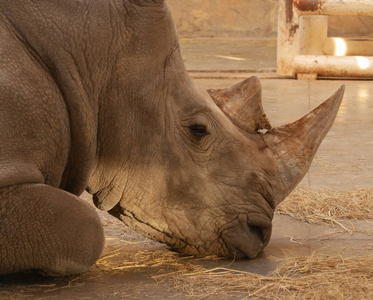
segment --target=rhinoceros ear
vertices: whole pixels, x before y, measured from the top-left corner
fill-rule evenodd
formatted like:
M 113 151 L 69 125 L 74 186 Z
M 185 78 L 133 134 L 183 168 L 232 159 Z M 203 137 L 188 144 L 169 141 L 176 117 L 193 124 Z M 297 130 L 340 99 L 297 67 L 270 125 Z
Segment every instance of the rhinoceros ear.
M 308 170 L 319 146 L 331 127 L 335 119 L 341 103 L 344 93 L 344 85 L 342 85 L 331 97 L 299 120 L 282 126 L 274 128 L 267 133 L 263 137 L 271 151 L 276 158 L 283 181 L 285 190 L 284 197 L 288 195 L 302 179 Z
M 262 94 L 260 80 L 255 76 L 253 76 L 227 89 L 211 89 L 207 91 L 219 108 L 232 120 L 232 122 L 242 129 L 248 132 L 255 133 L 262 129 L 270 130 L 271 126 L 263 110 L 261 98 L 262 98 Z

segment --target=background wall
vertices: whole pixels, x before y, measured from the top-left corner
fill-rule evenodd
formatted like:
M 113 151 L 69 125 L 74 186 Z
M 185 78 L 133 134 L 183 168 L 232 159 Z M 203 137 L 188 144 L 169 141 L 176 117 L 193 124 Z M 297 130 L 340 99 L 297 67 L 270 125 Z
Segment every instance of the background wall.
M 181 37 L 207 37 L 211 36 L 218 37 L 277 37 L 278 0 L 167 0 Z M 329 36 L 373 37 L 373 18 L 369 17 L 331 17 L 329 23 Z
M 202 36 L 245 37 L 256 36 L 254 37 L 276 36 L 277 28 L 278 0 L 168 0 L 167 2 L 173 14 L 180 36 Z

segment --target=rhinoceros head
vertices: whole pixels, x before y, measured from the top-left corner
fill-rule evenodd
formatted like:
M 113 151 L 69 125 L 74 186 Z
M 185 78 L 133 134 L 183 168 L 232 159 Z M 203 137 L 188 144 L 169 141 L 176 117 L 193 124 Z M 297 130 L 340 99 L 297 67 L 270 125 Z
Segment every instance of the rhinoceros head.
M 342 98 L 344 87 L 340 88 L 332 97 L 298 121 L 276 128 L 272 128 L 263 112 L 261 102 L 261 89 L 259 81 L 255 76 L 226 90 L 211 90 L 203 97 L 195 95 L 196 101 L 183 100 L 178 103 L 169 103 L 165 110 L 169 112 L 163 121 L 164 131 L 153 133 L 152 140 L 148 144 L 146 154 L 135 162 L 124 184 L 126 188 L 122 193 L 120 202 L 110 209 L 110 213 L 118 217 L 132 228 L 168 245 L 183 253 L 195 255 L 215 254 L 228 257 L 255 257 L 268 243 L 271 233 L 271 222 L 275 208 L 294 188 L 306 173 L 318 147 L 332 125 Z M 183 99 L 177 89 L 173 99 Z
M 162 1 L 148 1 L 154 5 L 158 2 L 162 5 L 159 11 L 165 9 L 165 13 L 146 18 L 137 32 L 141 32 L 141 38 L 132 39 L 133 43 L 126 54 L 114 73 L 112 93 L 107 88 L 107 98 L 121 100 L 103 102 L 99 118 L 99 140 L 97 164 L 93 172 L 89 189 L 94 195 L 95 204 L 122 220 L 132 228 L 185 254 L 204 255 L 214 254 L 229 257 L 255 257 L 269 241 L 272 227 L 271 222 L 275 208 L 293 189 L 306 173 L 318 147 L 333 123 L 341 101 L 344 87 L 340 88 L 332 97 L 298 121 L 276 128 L 272 128 L 263 111 L 261 100 L 261 87 L 258 78 L 252 77 L 228 89 L 200 92 L 190 80 L 183 64 L 173 23 Z M 156 26 L 149 26 L 148 22 L 155 22 Z

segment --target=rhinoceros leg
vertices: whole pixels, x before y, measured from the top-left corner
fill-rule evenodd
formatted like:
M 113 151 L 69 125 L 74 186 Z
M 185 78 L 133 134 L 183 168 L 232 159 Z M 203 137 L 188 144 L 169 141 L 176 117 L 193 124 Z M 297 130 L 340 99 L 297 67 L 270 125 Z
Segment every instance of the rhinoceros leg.
M 77 197 L 64 191 L 42 184 L 21 184 L 0 189 L 0 274 L 15 273 L 30 270 L 36 270 L 45 275 L 60 276 L 75 274 L 86 271 L 100 256 L 104 243 L 103 229 L 99 217 L 92 207 Z

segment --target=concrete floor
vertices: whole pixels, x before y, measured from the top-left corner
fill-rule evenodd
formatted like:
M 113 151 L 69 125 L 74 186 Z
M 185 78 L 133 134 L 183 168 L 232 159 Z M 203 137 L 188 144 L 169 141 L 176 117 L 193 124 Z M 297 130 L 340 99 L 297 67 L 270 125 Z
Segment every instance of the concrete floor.
M 258 40 L 210 39 L 182 39 L 182 50 L 185 63 L 197 85 L 204 89 L 227 87 L 253 74 L 261 78 L 263 90 L 263 106 L 273 126 L 294 121 L 325 100 L 342 84 L 346 84 L 346 92 L 340 111 L 333 127 L 322 144 L 309 172 L 301 184 L 317 189 L 325 188 L 339 190 L 349 190 L 362 187 L 373 188 L 373 82 L 357 80 L 346 81 L 334 80 L 302 81 L 278 78 L 274 72 L 276 65 L 276 41 L 269 39 Z M 157 283 L 151 278 L 161 269 L 152 267 L 126 270 L 122 272 L 99 272 L 95 266 L 88 273 L 76 279 L 68 278 L 53 279 L 28 275 L 0 276 L 0 299 L 180 299 L 187 298 L 187 293 L 175 294 L 168 283 Z M 373 220 L 352 222 L 356 229 L 362 232 L 351 235 L 337 228 L 303 223 L 290 217 L 276 215 L 273 222 L 273 236 L 268 246 L 256 259 L 239 261 L 215 260 L 194 262 L 209 268 L 220 266 L 264 274 L 274 270 L 278 262 L 270 257 L 282 258 L 286 256 L 309 255 L 315 252 L 336 255 L 343 253 L 344 256 L 371 255 L 373 250 Z M 105 228 L 107 237 L 107 252 L 119 246 L 119 254 L 116 259 L 131 260 L 137 251 L 165 249 L 163 245 L 150 241 L 136 234 L 103 212 L 99 212 Z M 238 299 L 244 295 L 234 295 L 233 299 Z M 83 195 L 89 202 L 89 195 Z

